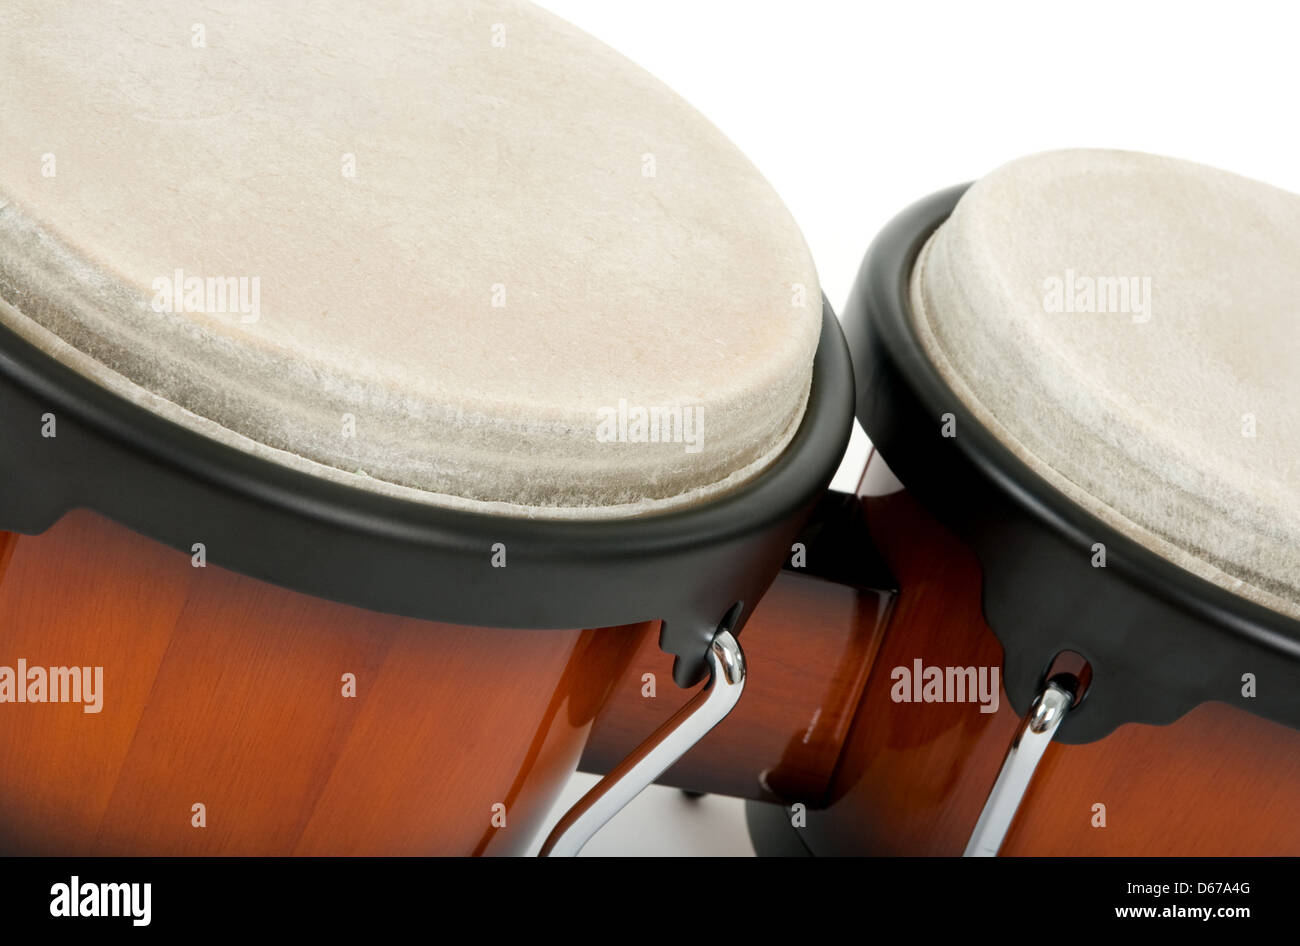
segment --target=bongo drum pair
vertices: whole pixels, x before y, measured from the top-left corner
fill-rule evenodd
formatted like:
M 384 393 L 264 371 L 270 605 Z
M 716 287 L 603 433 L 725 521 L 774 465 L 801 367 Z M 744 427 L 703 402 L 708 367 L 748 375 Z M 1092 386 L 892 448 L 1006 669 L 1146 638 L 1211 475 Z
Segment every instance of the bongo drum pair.
M 242 4 L 194 18 L 153 2 L 116 10 L 21 1 L 0 12 L 1 132 L 18 158 L 0 170 L 0 529 L 0 849 L 39 854 L 520 854 L 546 832 L 545 854 L 571 854 L 651 781 L 747 798 L 757 845 L 830 853 L 1294 852 L 1300 629 L 1293 299 L 1300 228 L 1298 198 L 1186 162 L 1113 152 L 1064 152 L 1029 158 L 913 206 L 872 247 L 839 328 L 797 227 L 760 174 L 702 117 L 644 72 L 556 17 L 515 0 L 336 8 Z M 856 408 L 876 448 L 856 495 L 828 493 Z M 561 788 L 578 766 L 605 776 L 557 825 L 544 822 Z

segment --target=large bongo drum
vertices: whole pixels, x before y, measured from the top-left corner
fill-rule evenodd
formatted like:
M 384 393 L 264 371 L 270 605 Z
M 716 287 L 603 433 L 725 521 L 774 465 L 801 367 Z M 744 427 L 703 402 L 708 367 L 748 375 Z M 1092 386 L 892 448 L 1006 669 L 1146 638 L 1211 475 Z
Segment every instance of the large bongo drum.
M 1300 349 L 1295 302 L 1300 285 L 1300 197 L 1186 161 L 1107 151 L 1069 151 L 1022 158 L 973 184 L 936 194 L 903 212 L 876 238 L 843 315 L 857 380 L 858 414 L 875 447 L 855 499 L 865 523 L 856 545 L 885 568 L 857 575 L 858 602 L 890 601 L 890 609 L 808 610 L 822 626 L 814 635 L 856 641 L 850 666 L 834 700 L 843 735 L 817 753 L 818 780 L 772 780 L 747 797 L 783 802 L 787 811 L 750 808 L 759 849 L 780 850 L 780 837 L 814 853 L 939 854 L 1246 855 L 1300 853 L 1300 489 Z M 789 617 L 759 609 L 750 638 L 795 636 Z M 831 575 L 811 596 L 824 604 L 853 583 Z M 806 723 L 792 718 L 784 728 L 792 746 Z
M 854 398 L 847 350 L 797 228 L 763 178 L 708 122 L 635 66 L 555 17 L 522 2 L 332 6 L 327 21 L 297 2 L 185 11 L 160 2 L 111 7 L 17 2 L 0 11 L 1 132 L 8 155 L 0 176 L 0 682 L 0 849 L 9 854 L 495 854 L 525 851 L 582 753 L 593 721 L 642 646 L 661 648 L 676 684 L 705 687 L 674 717 L 671 681 L 663 679 L 657 731 L 557 827 L 547 850 L 567 854 L 729 711 L 746 679 L 737 638 L 828 484 L 847 442 Z

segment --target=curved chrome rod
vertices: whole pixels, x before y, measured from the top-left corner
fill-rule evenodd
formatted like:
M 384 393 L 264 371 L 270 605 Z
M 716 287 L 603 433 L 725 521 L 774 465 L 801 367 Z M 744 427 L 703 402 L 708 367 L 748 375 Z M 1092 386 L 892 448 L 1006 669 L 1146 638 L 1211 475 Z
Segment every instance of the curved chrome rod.
M 1027 715 L 1022 721 L 979 818 L 963 856 L 997 856 L 1044 752 L 1072 704 L 1074 696 L 1056 683 L 1049 683 L 1034 701 Z
M 734 636 L 726 629 L 715 635 L 708 652 L 711 677 L 705 687 L 579 800 L 558 822 L 541 849 L 540 856 L 576 856 L 594 834 L 722 720 L 735 706 L 743 690 L 746 675 L 744 654 Z

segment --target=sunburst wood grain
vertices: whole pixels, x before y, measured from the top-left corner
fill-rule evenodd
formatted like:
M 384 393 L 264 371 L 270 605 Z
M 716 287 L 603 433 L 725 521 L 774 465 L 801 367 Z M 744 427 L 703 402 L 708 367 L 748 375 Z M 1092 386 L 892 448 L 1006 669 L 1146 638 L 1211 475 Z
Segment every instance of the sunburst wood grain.
M 504 854 L 524 851 L 581 755 L 591 720 L 642 639 L 652 635 L 652 624 L 582 631 L 528 631 L 452 626 L 379 614 L 304 596 L 219 569 L 192 567 L 189 556 L 158 545 L 88 512 L 75 512 L 39 537 L 5 535 L 0 545 L 0 664 L 104 666 L 104 711 L 88 715 L 76 704 L 0 704 L 0 849 L 11 854 Z M 356 674 L 356 698 L 342 695 L 344 673 Z M 206 827 L 192 827 L 192 805 L 206 807 Z M 496 803 L 506 805 L 504 828 L 491 823 Z

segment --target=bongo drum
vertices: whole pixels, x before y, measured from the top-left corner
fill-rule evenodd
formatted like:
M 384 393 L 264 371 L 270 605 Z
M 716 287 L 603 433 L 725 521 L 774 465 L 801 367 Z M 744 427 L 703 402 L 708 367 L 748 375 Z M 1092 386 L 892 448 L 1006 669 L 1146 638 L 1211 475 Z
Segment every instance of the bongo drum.
M 0 845 L 7 854 L 498 854 L 525 851 L 582 753 L 592 722 L 642 645 L 661 648 L 677 685 L 706 684 L 678 713 L 661 709 L 657 728 L 553 832 L 548 853 L 569 853 L 729 712 L 746 680 L 739 636 L 832 477 L 853 420 L 849 354 L 797 228 L 764 179 L 704 118 L 631 63 L 547 12 L 515 1 L 333 6 L 327 19 L 302 2 L 184 11 L 158 1 L 114 9 L 22 0 L 0 11 L 1 131 L 11 157 L 0 172 L 0 529 Z
M 813 853 L 1161 855 L 1296 854 L 1300 843 L 1300 511 L 1296 445 L 1300 438 L 1300 350 L 1295 303 L 1300 286 L 1300 197 L 1237 176 L 1180 160 L 1111 151 L 1066 151 L 1023 158 L 970 185 L 938 193 L 906 210 L 878 236 L 864 263 L 843 317 L 857 381 L 857 412 L 875 447 L 858 492 L 871 543 L 887 564 L 896 594 L 889 619 L 861 618 L 863 690 L 829 776 L 814 792 L 778 798 L 803 819 L 753 813 L 755 838 L 767 837 L 775 820 Z

